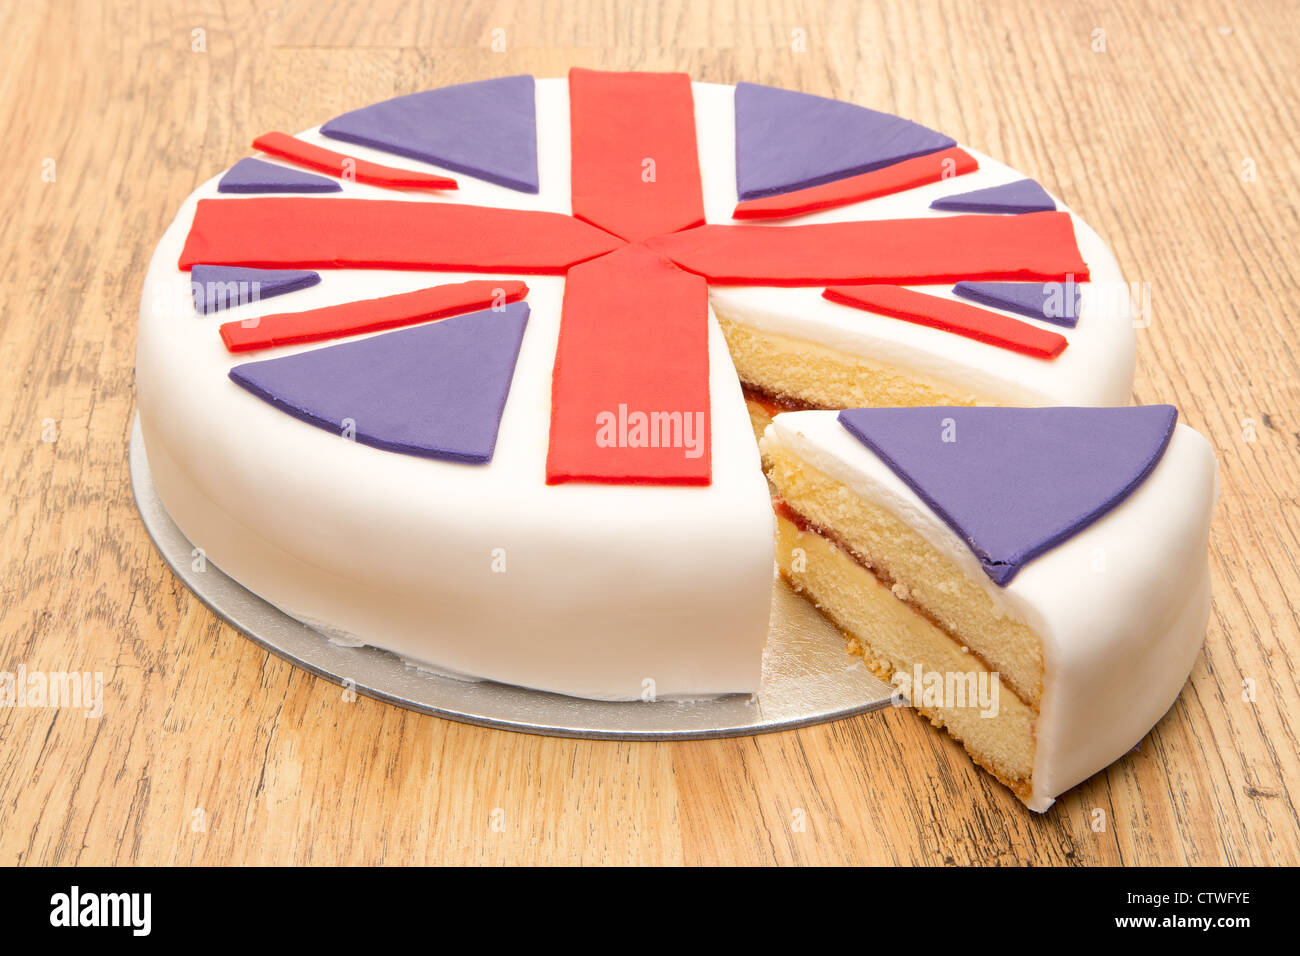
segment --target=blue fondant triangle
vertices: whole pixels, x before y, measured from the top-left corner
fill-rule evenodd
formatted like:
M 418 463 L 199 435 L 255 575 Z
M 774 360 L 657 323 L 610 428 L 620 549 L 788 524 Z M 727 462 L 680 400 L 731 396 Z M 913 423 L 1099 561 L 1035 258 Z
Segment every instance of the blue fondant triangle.
M 320 132 L 325 136 L 411 158 L 523 192 L 538 193 L 537 149 L 534 80 L 531 75 L 517 75 L 456 85 L 402 96 L 346 113 L 322 125 Z
M 468 463 L 485 463 L 491 459 L 529 312 L 528 304 L 520 302 L 371 337 L 232 368 L 230 378 L 250 392 L 302 421 L 343 436 L 350 426 L 358 442 L 401 453 Z
M 1089 526 L 1124 501 L 1157 465 L 1172 435 L 1178 412 L 1170 405 L 1151 406 L 1100 408 L 1050 407 L 1046 408 L 950 407 L 845 410 L 838 417 L 843 426 L 887 465 L 905 483 L 971 548 L 994 583 L 1005 587 L 1024 565 Z
M 1076 282 L 981 282 L 961 281 L 952 290 L 957 296 L 992 307 L 1071 328 L 1076 326 L 1079 314 L 1080 288 Z
M 1029 178 L 1014 182 L 952 195 L 934 200 L 930 208 L 955 212 L 1016 214 L 1054 210 L 1057 206 L 1041 185 Z
M 316 285 L 321 281 L 319 273 L 307 270 L 275 270 L 200 264 L 192 268 L 191 285 L 195 307 L 198 312 L 205 314 L 274 297 Z
M 738 198 L 747 200 L 813 186 L 852 176 L 956 145 L 953 139 L 902 118 L 844 102 L 773 87 L 741 82 L 735 88 L 735 134 Z
M 245 158 L 236 163 L 218 182 L 218 191 L 228 193 L 325 193 L 342 191 L 340 184 L 331 179 L 254 158 Z

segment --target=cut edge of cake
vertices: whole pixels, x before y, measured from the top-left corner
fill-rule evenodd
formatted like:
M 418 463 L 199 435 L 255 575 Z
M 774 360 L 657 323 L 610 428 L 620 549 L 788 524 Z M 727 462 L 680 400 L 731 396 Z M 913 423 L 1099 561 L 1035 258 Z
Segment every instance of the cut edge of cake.
M 930 720 L 961 742 L 972 758 L 1035 811 L 1046 811 L 1058 795 L 1131 751 L 1177 699 L 1203 642 L 1209 609 L 1207 544 L 1210 515 L 1217 492 L 1217 463 L 1204 437 L 1179 424 L 1157 466 L 1121 505 L 1028 564 L 1006 587 L 995 586 L 966 544 L 871 451 L 844 429 L 833 410 L 778 414 L 759 443 L 777 511 L 776 558 L 781 575 L 844 633 L 849 650 Z M 1090 571 L 1095 553 L 1109 556 L 1111 574 Z
M 720 315 L 716 316 L 740 382 L 756 441 L 776 415 L 784 412 L 862 407 L 998 404 L 991 396 L 978 395 L 951 384 L 928 379 L 917 372 L 828 348 L 817 343 L 759 329 Z

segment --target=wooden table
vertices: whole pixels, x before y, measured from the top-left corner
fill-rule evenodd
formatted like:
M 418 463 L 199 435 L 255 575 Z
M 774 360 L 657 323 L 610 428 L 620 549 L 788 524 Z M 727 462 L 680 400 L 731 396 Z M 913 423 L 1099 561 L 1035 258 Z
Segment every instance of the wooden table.
M 896 863 L 1300 863 L 1297 510 L 1300 464 L 1300 376 L 1297 371 L 1297 213 L 1300 19 L 1294 2 L 1066 4 L 846 3 L 661 3 L 442 3 L 421 9 L 395 0 L 285 4 L 13 3 L 0 6 L 3 216 L 0 220 L 0 429 L 0 670 L 101 671 L 105 713 L 95 720 L 68 709 L 0 709 L 0 863 Z M 971 764 L 957 745 L 910 712 L 894 711 L 753 739 L 661 744 L 570 741 L 487 731 L 357 699 L 274 658 L 223 625 L 178 583 L 155 552 L 135 513 L 124 456 L 133 409 L 133 356 L 140 285 L 154 244 L 186 194 L 246 153 L 252 136 L 270 129 L 294 130 L 394 94 L 513 72 L 560 76 L 571 66 L 689 71 L 697 80 L 766 82 L 882 108 L 939 128 L 1043 181 L 1111 241 L 1127 277 L 1149 301 L 1133 399 L 1170 402 L 1218 448 L 1222 491 L 1211 544 L 1215 602 L 1204 653 L 1172 711 L 1134 752 L 1036 817 Z

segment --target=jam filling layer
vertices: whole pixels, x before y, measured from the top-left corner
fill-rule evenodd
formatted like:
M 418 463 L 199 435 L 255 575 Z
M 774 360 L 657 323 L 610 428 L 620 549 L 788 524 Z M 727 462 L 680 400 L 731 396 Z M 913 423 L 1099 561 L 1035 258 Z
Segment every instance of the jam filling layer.
M 772 417 L 783 412 L 814 410 L 821 410 L 823 406 L 814 405 L 782 394 L 769 391 L 742 381 L 741 383 L 742 393 L 746 401 L 758 404 Z
M 990 672 L 998 670 L 978 652 L 969 646 L 931 613 L 928 609 L 913 598 L 908 588 L 865 558 L 834 531 L 820 527 L 792 507 L 783 497 L 773 495 L 773 509 L 777 516 L 791 522 L 800 532 L 815 534 L 828 541 L 876 579 L 881 585 L 890 590 L 896 598 L 976 659 Z M 1005 689 L 1015 693 L 1014 688 L 1006 687 L 1004 682 Z

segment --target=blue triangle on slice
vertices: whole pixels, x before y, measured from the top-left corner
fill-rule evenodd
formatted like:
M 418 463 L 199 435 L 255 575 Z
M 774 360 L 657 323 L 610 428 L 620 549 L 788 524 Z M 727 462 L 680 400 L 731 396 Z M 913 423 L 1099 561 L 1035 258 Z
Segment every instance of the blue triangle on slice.
M 348 112 L 325 123 L 319 131 L 325 136 L 411 158 L 523 192 L 538 193 L 537 147 L 534 79 L 529 75 L 518 75 L 461 84 L 402 96 Z
M 193 267 L 191 273 L 191 287 L 196 311 L 205 314 L 274 297 L 316 285 L 322 280 L 318 272 L 307 270 L 277 270 L 200 264 Z
M 738 198 L 748 200 L 814 186 L 853 176 L 956 145 L 953 139 L 905 119 L 842 101 L 741 81 L 735 89 L 735 134 Z
M 236 163 L 218 182 L 218 191 L 225 193 L 259 194 L 266 193 L 325 193 L 341 191 L 341 186 L 336 181 L 324 177 L 253 158 L 245 158 Z
M 394 452 L 466 463 L 482 464 L 491 460 L 529 311 L 527 303 L 517 302 L 498 310 L 490 309 L 284 357 L 235 366 L 229 373 L 234 382 L 270 404 L 303 421 L 341 436 L 351 427 L 358 442 Z
M 973 213 L 1016 214 L 1054 210 L 1057 206 L 1041 185 L 1029 178 L 1014 182 L 948 196 L 932 201 L 931 208 L 940 210 Z
M 839 422 L 913 490 L 972 550 L 994 583 L 1005 587 L 1026 564 L 1091 525 L 1124 501 L 1156 467 L 1171 437 L 1178 416 L 1174 406 L 1080 408 L 947 407 L 845 410 L 839 414 Z
M 1049 322 L 1063 327 L 1074 328 L 1078 320 L 1081 293 L 1078 282 L 983 282 L 961 281 L 954 286 L 953 293 L 959 297 L 1024 316 Z

